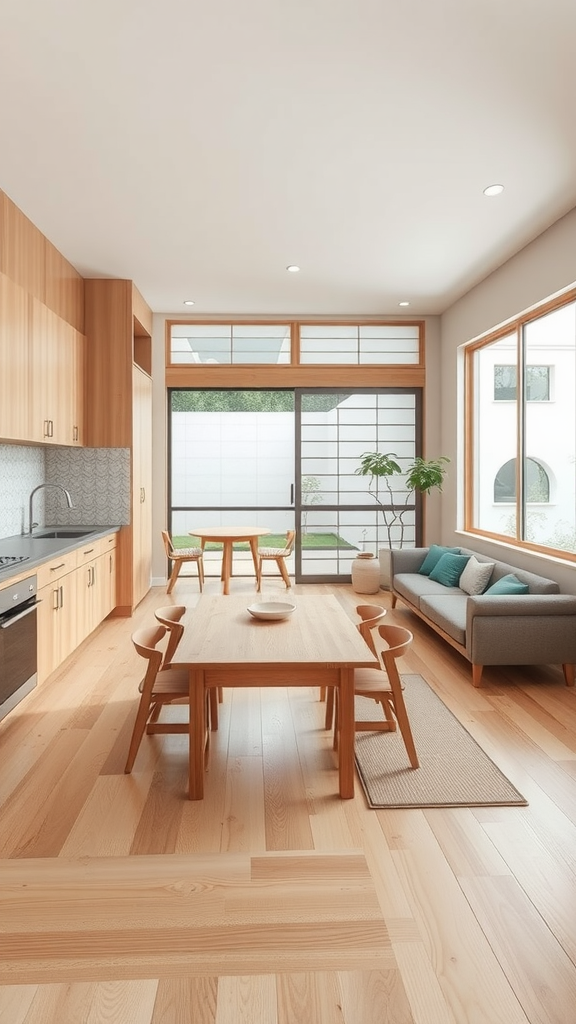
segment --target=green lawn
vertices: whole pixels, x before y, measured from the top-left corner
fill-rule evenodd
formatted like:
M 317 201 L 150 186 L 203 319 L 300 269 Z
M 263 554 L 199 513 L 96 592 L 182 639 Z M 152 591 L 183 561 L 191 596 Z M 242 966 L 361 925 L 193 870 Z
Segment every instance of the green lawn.
M 334 533 L 314 533 L 310 532 L 302 535 L 302 548 L 308 550 L 335 549 L 349 549 L 356 550 L 356 547 Z M 260 544 L 264 547 L 283 547 L 285 543 L 285 534 L 270 534 L 260 538 Z M 173 536 L 173 548 L 183 548 L 193 546 L 200 546 L 200 539 L 192 536 Z M 213 551 L 220 550 L 222 545 L 215 542 L 206 542 L 205 551 Z M 234 550 L 250 550 L 248 542 L 238 542 L 233 545 Z

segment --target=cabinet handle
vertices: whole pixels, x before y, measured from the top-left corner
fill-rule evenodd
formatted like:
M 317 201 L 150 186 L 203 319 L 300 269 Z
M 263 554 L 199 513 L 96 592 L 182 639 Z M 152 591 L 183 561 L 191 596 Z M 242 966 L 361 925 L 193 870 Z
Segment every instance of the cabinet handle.
M 58 610 L 60 606 L 59 603 L 59 588 L 56 588 L 53 592 L 53 610 Z
M 59 590 L 60 596 L 60 603 L 59 607 L 62 608 L 64 603 L 63 600 L 63 586 L 60 586 Z
M 145 488 L 141 486 L 140 491 L 140 502 L 143 503 L 145 502 Z
M 49 427 L 49 431 L 48 435 L 49 437 L 53 437 L 54 430 L 53 427 L 53 421 L 50 419 L 48 422 Z
M 92 553 L 95 550 L 92 548 L 90 549 L 86 549 L 83 553 L 84 557 L 85 556 Z
M 111 554 L 109 557 L 109 574 L 112 574 L 113 570 L 113 557 Z
M 57 565 L 56 566 L 50 567 L 50 571 L 56 571 L 65 566 L 65 563 L 61 563 Z
M 91 572 L 92 570 L 92 585 L 95 585 L 95 566 L 93 566 Z
M 43 432 L 43 436 L 45 437 L 49 437 L 50 436 L 49 427 L 50 421 L 46 419 L 47 420 L 44 420 Z
M 78 441 L 79 437 L 79 430 L 78 426 L 75 425 L 73 428 L 73 441 Z
M 87 574 L 88 580 L 87 584 L 88 588 L 91 587 L 92 583 L 91 567 L 87 567 Z

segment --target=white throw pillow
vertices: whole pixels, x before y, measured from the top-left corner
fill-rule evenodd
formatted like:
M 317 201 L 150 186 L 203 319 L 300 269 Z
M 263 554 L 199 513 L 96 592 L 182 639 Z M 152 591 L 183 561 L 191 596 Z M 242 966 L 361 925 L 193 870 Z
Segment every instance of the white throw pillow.
M 487 587 L 489 583 L 495 563 L 493 562 L 480 562 L 473 556 L 471 556 L 461 575 L 459 582 L 459 587 L 466 593 L 470 595 L 475 595 L 482 594 Z

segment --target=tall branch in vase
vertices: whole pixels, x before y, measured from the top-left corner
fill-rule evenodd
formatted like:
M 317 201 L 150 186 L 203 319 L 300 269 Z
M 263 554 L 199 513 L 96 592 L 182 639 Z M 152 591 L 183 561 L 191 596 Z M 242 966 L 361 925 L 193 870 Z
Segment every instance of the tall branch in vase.
M 360 457 L 360 466 L 355 470 L 356 474 L 369 477 L 368 490 L 379 506 L 382 513 L 387 535 L 389 549 L 392 548 L 392 529 L 399 524 L 400 530 L 400 539 L 399 548 L 403 547 L 406 524 L 403 519 L 406 513 L 414 508 L 414 493 L 429 494 L 434 489 L 441 491 L 446 471 L 445 465 L 451 460 L 444 456 L 429 460 L 417 456 L 404 471 L 397 461 L 398 456 L 394 453 L 366 452 Z M 394 476 L 405 476 L 406 496 L 400 504 L 396 501 L 391 480 Z M 380 486 L 386 489 L 389 501 L 382 501 Z

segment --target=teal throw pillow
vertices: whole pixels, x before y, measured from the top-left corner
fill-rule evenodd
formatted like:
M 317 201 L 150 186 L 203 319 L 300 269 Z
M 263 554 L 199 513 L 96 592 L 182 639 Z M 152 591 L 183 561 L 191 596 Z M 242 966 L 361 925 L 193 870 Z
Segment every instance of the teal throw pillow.
M 432 569 L 434 569 L 443 554 L 450 553 L 459 554 L 461 548 L 441 546 L 432 544 L 421 566 L 418 571 L 419 574 L 430 575 Z
M 529 586 L 521 581 L 513 574 L 509 574 L 502 577 L 488 588 L 484 593 L 486 595 L 498 595 L 525 594 L 529 593 Z
M 436 565 L 429 574 L 429 578 L 448 587 L 453 587 L 457 586 L 460 578 L 471 556 L 448 552 L 442 555 Z

